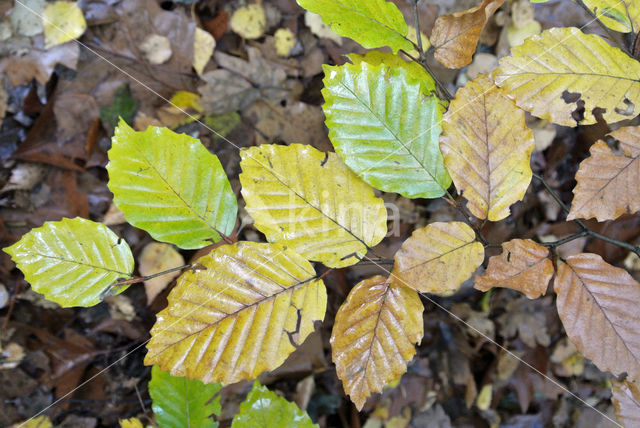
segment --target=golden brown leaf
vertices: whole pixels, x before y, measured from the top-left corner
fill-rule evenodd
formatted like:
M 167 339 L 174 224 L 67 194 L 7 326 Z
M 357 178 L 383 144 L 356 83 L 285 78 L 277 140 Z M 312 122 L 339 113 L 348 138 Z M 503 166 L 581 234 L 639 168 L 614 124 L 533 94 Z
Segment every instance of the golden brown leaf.
M 614 381 L 612 387 L 612 401 L 614 405 L 616 418 L 626 427 L 635 427 L 640 426 L 640 384 L 636 382 L 631 382 L 627 381 L 621 382 Z
M 298 254 L 277 244 L 262 244 L 248 241 L 219 247 L 195 262 L 203 268 L 183 273 L 168 298 L 169 306 L 157 315 L 157 321 L 152 329 L 145 364 L 156 364 L 173 375 L 199 379 L 206 383 L 219 382 L 226 384 L 256 377 L 264 371 L 276 369 L 314 329 L 313 322 L 324 318 L 326 306 L 326 291 L 322 280 L 314 280 L 315 273 L 310 263 Z
M 484 75 L 480 75 L 474 80 L 467 83 L 465 87 L 459 90 L 448 111 L 443 118 L 443 134 L 440 141 L 440 147 L 444 157 L 444 162 L 458 190 L 468 202 L 467 207 L 473 215 L 481 219 L 496 221 L 506 218 L 510 213 L 510 205 L 523 198 L 531 180 L 532 174 L 530 163 L 531 154 L 535 145 L 533 133 L 526 125 L 524 114 L 506 95 L 503 90 L 497 87 Z
M 491 257 L 486 272 L 476 278 L 475 288 L 481 291 L 486 291 L 493 287 L 503 287 L 513 289 L 523 293 L 532 300 L 545 294 L 549 282 L 554 272 L 553 263 L 547 258 L 548 254 L 547 248 L 531 240 L 515 239 L 502 244 L 503 251 L 500 255 Z
M 583 355 L 591 360 L 602 370 L 610 370 L 615 376 L 626 372 L 631 380 L 640 380 L 640 331 L 636 328 L 640 320 L 638 305 L 640 301 L 640 286 L 626 270 L 610 266 L 598 255 L 586 253 L 569 256 L 565 263 L 560 263 L 554 289 L 557 294 L 557 305 L 558 313 L 569 338 Z
M 422 314 L 424 309 L 417 292 L 401 285 L 390 284 L 386 277 L 375 276 L 358 283 L 351 291 L 336 315 L 331 339 L 333 360 L 336 365 L 336 370 L 346 392 L 360 411 L 367 399 L 373 392 L 380 392 L 385 384 L 398 378 L 406 371 L 407 363 L 415 354 L 414 344 L 419 343 L 423 335 L 423 325 Z
M 407 286 L 421 292 L 426 292 L 444 295 L 450 295 L 456 292 L 462 283 L 470 277 L 484 259 L 484 249 L 481 243 L 475 241 L 475 233 L 469 226 L 461 222 L 435 222 L 423 228 L 415 230 L 410 238 L 406 240 L 395 256 L 395 264 L 390 278 L 391 282 Z
M 640 137 L 640 126 L 621 128 L 609 134 L 620 141 L 620 146 L 624 154 L 618 155 L 603 141 L 596 142 L 590 149 L 590 157 L 581 162 L 579 169 L 576 174 L 577 186 L 573 189 L 574 197 L 568 219 L 583 218 L 587 219 L 594 217 L 599 221 L 612 220 L 623 214 L 640 211 Z
M 443 15 L 437 18 L 430 39 L 431 44 L 435 47 L 434 58 L 445 66 L 453 69 L 463 67 L 471 62 L 482 30 L 487 21 L 504 2 L 504 0 L 484 0 L 481 4 L 465 11 Z

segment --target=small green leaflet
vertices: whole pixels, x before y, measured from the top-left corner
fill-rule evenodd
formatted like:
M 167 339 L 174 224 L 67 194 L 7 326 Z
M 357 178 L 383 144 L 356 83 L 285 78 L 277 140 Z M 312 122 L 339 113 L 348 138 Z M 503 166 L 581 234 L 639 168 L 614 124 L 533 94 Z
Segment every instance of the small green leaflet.
M 139 104 L 138 100 L 133 98 L 128 84 L 124 84 L 114 91 L 113 100 L 111 106 L 104 106 L 100 108 L 100 117 L 104 124 L 106 124 L 110 131 L 116 127 L 120 117 L 126 122 L 131 123 L 133 120 Z
M 149 393 L 153 401 L 152 408 L 156 416 L 156 421 L 161 428 L 181 428 L 185 427 L 214 428 L 219 424 L 208 417 L 213 414 L 219 416 L 221 409 L 219 395 L 212 400 L 222 387 L 221 383 L 205 384 L 198 380 L 192 380 L 185 377 L 175 377 L 163 371 L 157 366 L 153 366 L 151 380 L 149 384 Z
M 108 188 L 113 192 L 115 204 L 125 215 L 128 222 L 150 233 L 156 240 L 172 243 L 183 249 L 197 249 L 221 240 L 219 233 L 226 235 L 231 233 L 235 224 L 237 209 L 237 201 L 224 171 L 217 157 L 211 153 L 196 139 L 184 134 L 178 134 L 168 129 L 150 126 L 144 132 L 136 132 L 121 120 L 112 140 L 112 147 L 108 153 L 110 161 L 107 167 L 109 174 Z
M 407 38 L 408 27 L 401 12 L 393 3 L 383 0 L 297 0 L 298 4 L 309 11 L 320 15 L 324 24 L 329 25 L 332 31 L 339 35 L 351 38 L 367 49 L 388 46 L 395 52 L 401 49 L 409 52 L 413 50 L 413 45 Z
M 383 62 L 376 66 L 362 61 L 356 64 L 346 64 L 342 66 L 324 66 L 325 78 L 322 92 L 325 102 L 323 106 L 330 139 L 337 153 L 350 169 L 372 186 L 386 192 L 395 192 L 409 198 L 434 198 L 442 196 L 451 183 L 451 179 L 445 168 L 442 155 L 439 148 L 439 137 L 442 131 L 440 124 L 445 108 L 440 100 L 434 96 L 426 96 L 425 92 L 431 87 L 428 80 L 418 81 L 404 69 L 390 67 Z
M 240 406 L 240 411 L 234 418 L 232 424 L 232 428 L 267 428 L 276 427 L 299 428 L 316 428 L 319 426 L 313 423 L 307 413 L 299 409 L 295 403 L 290 402 L 270 391 L 267 387 L 263 386 L 256 379 L 252 389 L 245 400 Z
M 105 294 L 119 294 L 129 286 L 123 286 L 116 290 L 110 290 L 111 285 L 121 279 L 130 279 L 134 266 L 134 260 L 129 246 L 105 225 L 78 217 L 73 219 L 64 218 L 60 221 L 46 223 L 41 227 L 32 229 L 13 245 L 4 249 L 24 274 L 26 281 L 30 283 L 33 290 L 44 295 L 46 299 L 53 301 L 64 307 L 81 306 L 92 306 L 100 302 Z

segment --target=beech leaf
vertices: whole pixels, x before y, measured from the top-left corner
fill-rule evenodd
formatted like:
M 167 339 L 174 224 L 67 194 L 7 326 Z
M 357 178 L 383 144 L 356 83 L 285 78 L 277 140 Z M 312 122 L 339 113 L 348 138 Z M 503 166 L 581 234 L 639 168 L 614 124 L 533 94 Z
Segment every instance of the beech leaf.
M 380 242 L 386 234 L 386 210 L 383 200 L 375 196 L 373 189 L 344 165 L 335 153 L 323 153 L 308 145 L 294 144 L 289 146 L 273 145 L 263 145 L 242 150 L 240 180 L 247 211 L 255 221 L 255 226 L 264 233 L 270 242 L 277 242 L 296 251 L 308 259 L 321 262 L 330 267 L 345 267 L 353 264 L 366 254 L 368 248 Z
M 586 253 L 569 256 L 564 263 L 559 263 L 557 277 L 554 284 L 554 289 L 557 294 L 557 310 L 569 338 L 583 355 L 591 360 L 602 370 L 608 370 L 616 376 L 626 372 L 630 380 L 640 380 L 640 333 L 636 327 L 640 321 L 638 306 L 640 299 L 640 284 L 634 280 L 628 272 L 623 269 L 614 267 L 605 262 L 599 255 Z
M 637 382 L 623 381 L 624 382 L 612 381 L 612 399 L 617 419 L 626 427 L 633 427 L 640 426 L 640 384 Z
M 604 25 L 615 31 L 627 33 L 631 32 L 636 33 L 640 30 L 640 3 L 634 0 L 583 0 L 584 3 Z
M 434 58 L 446 67 L 451 69 L 460 68 L 471 63 L 481 33 L 488 20 L 504 2 L 504 0 L 484 0 L 479 5 L 464 11 L 439 16 L 436 20 L 429 40 L 435 48 Z
M 221 410 L 220 397 L 213 398 L 223 386 L 219 383 L 205 384 L 198 380 L 193 380 L 182 377 L 175 377 L 153 365 L 149 385 L 149 394 L 153 400 L 152 408 L 159 426 L 163 428 L 178 428 L 187 427 L 214 428 L 219 425 L 208 416 L 213 414 L 219 415 Z
M 47 4 L 43 11 L 43 25 L 45 37 L 45 48 L 48 49 L 54 46 L 79 38 L 86 30 L 87 26 L 82 10 L 75 2 L 65 1 L 55 1 L 57 2 Z
M 494 287 L 501 287 L 513 289 L 521 292 L 531 299 L 537 298 L 545 294 L 550 280 L 554 272 L 553 262 L 547 258 L 549 250 L 545 247 L 529 239 L 515 239 L 502 244 L 503 253 L 490 258 L 487 269 L 484 274 L 476 277 L 475 288 L 481 291 L 486 291 Z
M 624 214 L 629 214 L 640 211 L 640 127 L 623 127 L 609 134 L 620 141 L 621 155 L 616 154 L 604 141 L 598 141 L 590 148 L 590 157 L 582 161 L 576 174 L 577 186 L 573 189 L 574 197 L 567 219 L 582 218 L 586 219 L 594 217 L 599 221 L 612 220 Z
M 291 402 L 269 390 L 266 386 L 263 386 L 256 380 L 245 401 L 240 404 L 240 412 L 234 417 L 231 428 L 263 428 L 280 427 L 303 428 L 318 428 L 318 425 L 313 423 L 307 413 L 299 409 L 297 405 Z
M 529 38 L 521 45 L 512 48 L 512 55 L 501 59 L 499 68 L 492 74 L 497 85 L 505 89 L 508 96 L 513 98 L 518 106 L 536 116 L 564 126 L 572 126 L 597 123 L 594 110 L 602 112 L 602 119 L 608 123 L 632 118 L 639 113 L 635 106 L 640 106 L 640 63 L 617 48 L 610 46 L 602 37 L 592 34 L 586 34 L 574 27 L 549 29 Z
M 320 15 L 324 24 L 329 25 L 332 31 L 342 36 L 351 38 L 366 48 L 370 49 L 385 46 L 389 46 L 394 53 L 401 49 L 410 52 L 413 48 L 413 44 L 407 39 L 408 27 L 399 9 L 391 2 L 383 0 L 297 0 L 298 4 L 310 12 Z
M 484 259 L 484 248 L 480 242 L 475 241 L 475 233 L 467 224 L 460 222 L 434 222 L 423 228 L 415 230 L 409 239 L 405 241 L 395 256 L 395 262 L 390 279 L 393 284 L 397 283 L 414 289 L 418 291 L 438 294 L 446 296 L 455 293 L 463 282 L 471 277 L 474 272 Z
M 255 378 L 263 372 L 277 368 L 306 338 L 314 329 L 313 322 L 323 320 L 326 307 L 326 291 L 322 281 L 314 279 L 315 273 L 310 263 L 294 251 L 275 244 L 240 242 L 219 247 L 196 261 L 197 268 L 181 275 L 168 297 L 168 306 L 157 315 L 157 321 L 151 331 L 151 338 L 147 345 L 146 365 L 156 364 L 174 376 L 185 376 L 190 379 L 198 379 L 206 383 L 219 382 L 226 384 Z
M 183 249 L 194 249 L 201 248 L 221 239 L 220 233 L 227 235 L 231 233 L 235 224 L 237 209 L 237 202 L 225 173 L 217 157 L 209 152 L 198 140 L 187 135 L 174 133 L 170 129 L 150 126 L 144 132 L 136 132 L 122 120 L 114 133 L 112 147 L 108 152 L 110 163 L 106 166 L 110 176 L 108 187 L 114 195 L 114 202 L 124 214 L 129 223 L 146 231 L 157 240 L 172 243 Z
M 51 221 L 38 228 L 34 228 L 13 245 L 4 249 L 22 272 L 34 291 L 43 294 L 45 298 L 66 307 L 79 306 L 93 306 L 100 302 L 105 294 L 116 295 L 127 289 L 128 285 L 120 287 L 116 290 L 110 290 L 111 285 L 121 279 L 130 279 L 134 266 L 134 260 L 129 246 L 105 225 L 78 217 L 72 219 L 64 218 L 60 221 Z
M 423 334 L 423 324 L 422 313 L 424 309 L 417 292 L 402 285 L 389 283 L 387 278 L 380 276 L 374 276 L 358 283 L 353 287 L 348 296 L 337 312 L 331 338 L 332 354 L 338 375 L 346 392 L 360 411 L 366 400 L 372 393 L 381 391 L 386 384 L 399 378 L 407 369 L 407 362 L 411 360 L 416 353 L 414 345 L 421 341 Z
M 443 134 L 440 145 L 445 164 L 459 193 L 468 201 L 467 207 L 472 214 L 481 219 L 496 221 L 506 218 L 510 213 L 509 206 L 523 198 L 531 180 L 530 158 L 535 145 L 533 133 L 526 125 L 523 111 L 516 107 L 501 89 L 496 87 L 485 75 L 481 75 L 459 90 L 443 120 Z
M 384 192 L 395 192 L 410 198 L 434 198 L 442 196 L 451 184 L 451 180 L 445 168 L 438 144 L 441 131 L 440 122 L 445 108 L 436 96 L 424 96 L 425 92 L 432 89 L 432 80 L 414 79 L 415 72 L 411 74 L 403 67 L 394 67 L 384 63 L 372 65 L 362 61 L 357 64 L 347 64 L 337 67 L 324 66 L 325 76 L 322 93 L 325 100 L 323 107 L 330 138 L 338 155 L 359 176 L 368 183 Z

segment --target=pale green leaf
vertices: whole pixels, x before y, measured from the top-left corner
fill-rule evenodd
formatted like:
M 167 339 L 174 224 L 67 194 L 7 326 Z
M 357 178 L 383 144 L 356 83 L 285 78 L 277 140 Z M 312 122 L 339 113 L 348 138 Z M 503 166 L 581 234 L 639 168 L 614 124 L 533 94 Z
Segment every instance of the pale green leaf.
M 298 4 L 309 11 L 320 15 L 323 22 L 339 35 L 351 38 L 366 48 L 375 48 L 383 46 L 389 46 L 395 52 L 401 49 L 408 51 L 413 50 L 413 44 L 407 39 L 408 27 L 400 11 L 393 3 L 383 0 L 297 0 Z
M 114 203 L 125 215 L 128 222 L 150 233 L 156 240 L 171 243 L 186 249 L 201 248 L 221 239 L 220 234 L 229 235 L 235 225 L 237 202 L 225 173 L 217 157 L 209 152 L 198 140 L 184 134 L 178 134 L 168 129 L 150 126 L 144 132 L 136 132 L 122 120 L 115 131 L 109 155 L 110 163 L 106 166 L 110 177 L 108 185 L 114 196 Z
M 299 409 L 297 405 L 277 395 L 266 387 L 261 385 L 256 379 L 252 389 L 245 400 L 240 406 L 240 412 L 234 417 L 231 428 L 269 428 L 273 427 L 302 428 L 309 428 L 318 427 L 318 425 L 313 423 L 307 413 Z
M 161 428 L 180 428 L 185 427 L 214 428 L 219 425 L 208 416 L 213 415 L 219 415 L 221 410 L 220 397 L 211 398 L 218 393 L 222 386 L 220 383 L 205 384 L 198 380 L 192 380 L 185 377 L 175 377 L 162 370 L 157 366 L 153 366 L 151 380 L 149 384 L 149 393 L 153 401 L 152 408 L 156 417 L 156 421 Z
M 92 306 L 100 302 L 106 292 L 112 295 L 122 293 L 129 285 L 120 287 L 116 290 L 110 290 L 111 285 L 121 279 L 129 279 L 135 265 L 132 254 L 126 242 L 104 225 L 81 218 L 64 218 L 60 221 L 47 222 L 41 227 L 33 229 L 22 237 L 16 244 L 4 249 L 24 274 L 26 281 L 31 284 L 32 289 L 64 307 L 79 306 Z
M 323 106 L 331 140 L 337 153 L 349 167 L 366 182 L 385 192 L 395 192 L 410 198 L 434 198 L 442 196 L 451 183 L 451 179 L 445 168 L 442 155 L 439 148 L 439 137 L 442 130 L 440 124 L 444 110 L 442 103 L 435 96 L 425 97 L 421 83 L 410 77 L 405 68 L 392 68 L 384 64 L 376 65 L 361 62 L 337 67 L 325 66 L 325 87 L 322 91 L 325 101 Z

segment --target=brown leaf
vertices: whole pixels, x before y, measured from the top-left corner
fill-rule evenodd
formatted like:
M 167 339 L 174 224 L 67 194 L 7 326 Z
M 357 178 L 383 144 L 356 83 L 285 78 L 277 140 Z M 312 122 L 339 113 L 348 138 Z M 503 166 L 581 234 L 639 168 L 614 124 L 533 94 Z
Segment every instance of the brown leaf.
M 435 47 L 434 58 L 450 69 L 460 68 L 470 63 L 484 25 L 499 7 L 503 4 L 505 0 L 484 0 L 480 5 L 464 11 L 440 16 L 436 21 L 429 41 Z
M 633 213 L 640 210 L 640 163 L 638 159 L 640 155 L 640 126 L 622 128 L 609 134 L 620 141 L 620 146 L 625 155 L 617 155 L 602 141 L 596 142 L 590 149 L 590 157 L 581 162 L 576 178 L 578 183 L 573 192 L 574 197 L 567 220 L 578 218 L 590 218 L 594 217 L 599 221 L 614 219 L 625 213 Z
M 612 400 L 615 410 L 615 414 L 618 420 L 623 423 L 625 427 L 640 426 L 640 383 L 625 381 L 623 382 L 613 382 L 612 391 Z
M 139 271 L 142 276 L 147 276 L 184 265 L 184 258 L 172 245 L 164 243 L 153 242 L 144 247 L 138 259 L 139 267 Z M 148 306 L 155 299 L 157 295 L 169 285 L 176 277 L 180 275 L 180 271 L 176 271 L 171 273 L 160 276 L 144 281 Z
M 637 306 L 640 301 L 640 285 L 625 270 L 611 266 L 598 255 L 586 253 L 569 256 L 565 263 L 560 264 L 554 286 L 557 297 L 557 307 L 560 318 L 570 339 L 584 356 L 590 359 L 602 370 L 610 370 L 615 376 L 626 372 L 630 379 L 636 380 L 640 379 L 640 332 L 636 327 L 640 321 L 640 314 Z
M 333 360 L 336 365 L 337 373 L 343 384 L 345 390 L 358 409 L 362 409 L 366 400 L 372 393 L 381 391 L 384 385 L 400 377 L 406 370 L 407 362 L 413 358 L 415 351 L 414 343 L 419 343 L 423 335 L 422 313 L 424 308 L 416 291 L 400 285 L 390 284 L 386 278 L 378 275 L 360 282 L 351 290 L 346 301 L 337 312 L 331 339 Z
M 530 240 L 515 239 L 502 244 L 503 251 L 501 255 L 490 257 L 487 269 L 484 274 L 477 277 L 475 283 L 475 288 L 481 291 L 486 291 L 493 287 L 503 287 L 513 289 L 521 292 L 531 299 L 537 298 L 545 294 L 549 282 L 554 272 L 553 263 L 547 258 L 548 254 L 547 248 Z

